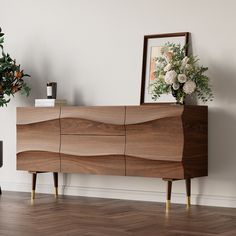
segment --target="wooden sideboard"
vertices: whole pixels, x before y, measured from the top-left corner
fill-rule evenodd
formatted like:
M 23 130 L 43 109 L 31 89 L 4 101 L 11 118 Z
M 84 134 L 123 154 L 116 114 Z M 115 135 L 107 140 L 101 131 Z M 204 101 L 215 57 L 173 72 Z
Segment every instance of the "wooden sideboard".
M 187 188 L 188 204 L 190 200 L 190 179 L 207 175 L 207 166 L 208 152 L 207 148 L 208 132 L 208 110 L 206 106 L 184 106 L 172 104 L 157 104 L 153 105 L 133 106 L 66 106 L 51 108 L 43 108 L 27 107 L 17 108 L 17 169 L 33 172 L 33 199 L 36 182 L 36 173 L 41 172 L 53 172 L 56 189 L 58 184 L 58 172 L 108 175 L 154 177 L 162 178 L 167 181 L 167 203 L 170 200 L 172 181 L 185 179 Z

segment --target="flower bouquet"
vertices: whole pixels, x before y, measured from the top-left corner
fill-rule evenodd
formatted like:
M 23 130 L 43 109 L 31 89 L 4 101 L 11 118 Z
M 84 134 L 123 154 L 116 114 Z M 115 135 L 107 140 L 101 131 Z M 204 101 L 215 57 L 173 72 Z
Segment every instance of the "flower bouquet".
M 0 57 L 0 107 L 5 105 L 6 107 L 10 100 L 10 95 L 14 96 L 15 92 L 21 91 L 21 94 L 28 96 L 30 91 L 30 89 L 27 85 L 23 78 L 24 77 L 30 76 L 26 74 L 25 74 L 23 70 L 21 70 L 20 65 L 17 65 L 15 60 L 12 59 L 9 54 L 6 54 L 3 49 L 4 35 L 1 31 L 1 27 L 0 30 L 0 47 L 2 51 L 2 57 Z
M 209 78 L 204 74 L 208 69 L 207 67 L 199 66 L 197 62 L 198 62 L 198 58 L 192 55 L 188 57 L 185 54 L 185 47 L 171 43 L 167 43 L 161 50 L 161 55 L 162 56 L 155 58 L 155 67 L 154 76 L 155 78 L 153 82 L 150 86 L 150 91 L 152 95 L 152 99 L 156 100 L 163 94 L 172 94 L 176 99 L 177 103 L 184 104 L 184 100 L 186 96 L 196 94 L 199 99 L 205 103 L 209 100 L 212 101 L 213 95 L 211 88 L 209 84 Z

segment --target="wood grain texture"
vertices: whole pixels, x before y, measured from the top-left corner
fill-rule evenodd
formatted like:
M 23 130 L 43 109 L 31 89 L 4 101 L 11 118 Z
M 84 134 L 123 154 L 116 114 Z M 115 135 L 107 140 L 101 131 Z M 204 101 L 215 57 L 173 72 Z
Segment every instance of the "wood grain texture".
M 61 118 L 77 118 L 92 121 L 108 124 L 117 125 L 124 125 L 125 113 L 125 107 L 123 106 L 78 106 L 74 107 L 69 106 L 67 107 L 61 107 Z M 64 130 L 63 133 L 65 132 Z
M 60 139 L 60 129 L 59 120 L 52 120 L 48 121 L 36 123 L 23 125 L 17 125 L 17 153 L 28 151 L 36 150 L 41 151 L 55 152 L 59 153 Z
M 126 176 L 135 176 L 152 177 L 168 179 L 182 179 L 198 177 L 207 176 L 207 161 L 206 157 L 195 159 L 186 160 L 183 162 L 165 161 L 153 160 L 149 160 L 145 159 L 126 156 Z
M 71 155 L 61 154 L 61 172 L 68 173 L 76 173 L 89 174 L 110 175 L 114 175 L 125 176 L 125 157 L 121 155 L 113 155 L 90 157 L 85 157 L 75 156 Z
M 185 177 L 192 177 L 207 176 L 208 172 L 208 108 L 205 106 L 185 106 L 185 108 L 182 117 L 184 137 L 184 141 L 183 160 L 185 171 Z
M 141 176 L 168 178 L 177 179 L 198 177 L 207 175 L 207 106 L 184 106 L 168 104 L 142 106 L 94 107 L 61 107 L 61 117 L 59 108 L 18 108 L 17 113 L 17 168 L 34 171 L 51 171 L 56 172 L 61 169 L 57 166 L 62 166 L 61 172 L 69 172 L 122 175 Z
M 60 113 L 60 107 L 18 107 L 17 110 L 17 125 L 19 125 L 35 123 L 52 120 L 59 119 Z
M 200 156 L 202 157 L 188 159 L 184 159 L 182 165 L 183 163 L 184 171 L 184 178 L 190 178 L 206 176 L 208 175 L 208 160 L 207 156 Z
M 123 136 L 106 136 L 78 135 L 61 135 L 61 152 L 62 154 L 66 154 L 83 157 L 84 156 L 90 157 L 94 156 L 98 156 L 113 155 L 124 155 L 125 141 L 125 137 Z
M 132 106 L 127 106 L 126 109 L 126 115 L 125 124 L 128 125 L 139 124 L 144 123 L 150 121 L 162 119 L 162 118 L 179 117 L 183 114 L 184 106 L 173 104 L 154 104 L 156 105 L 152 105 Z
M 183 205 L 177 204 L 172 204 L 169 214 L 165 214 L 165 207 L 163 203 L 153 202 L 123 200 L 86 197 L 61 195 L 57 200 L 53 195 L 38 194 L 33 206 L 29 201 L 30 193 L 4 192 L 0 199 L 0 235 L 3 236 L 92 236 L 236 236 L 236 208 L 213 207 L 192 205 L 188 212 Z
M 17 111 L 17 168 L 22 170 L 55 171 L 60 170 L 60 158 L 59 154 L 60 144 L 60 121 L 59 123 L 60 108 L 18 108 Z M 30 158 L 30 154 L 33 154 L 32 158 Z
M 126 125 L 126 148 L 125 155 L 127 155 L 126 162 L 126 175 L 158 177 L 178 179 L 198 177 L 207 175 L 207 107 L 203 106 L 193 106 L 163 105 L 156 108 L 153 106 L 145 106 L 146 112 L 140 113 L 140 107 L 127 107 L 126 114 L 126 121 L 128 125 Z M 158 112 L 160 109 L 160 115 Z
M 169 161 L 153 160 L 149 160 L 141 158 L 132 157 L 126 156 L 126 175 L 129 176 L 133 176 L 154 177 L 161 178 L 180 179 L 184 179 L 184 168 L 182 163 L 180 162 Z
M 41 151 L 25 151 L 27 152 L 22 152 L 17 154 L 17 170 L 36 171 L 46 171 L 59 172 L 60 170 L 60 157 L 58 153 L 49 152 Z
M 141 108 L 137 106 L 138 107 L 127 107 L 126 114 L 126 150 L 125 155 L 146 159 L 155 160 L 178 161 L 182 161 L 183 147 L 184 141 L 181 116 L 183 108 L 179 106 L 158 107 L 149 106 Z M 160 109 L 160 115 L 158 112 Z
M 77 134 L 98 135 L 125 135 L 125 129 L 124 125 L 122 125 L 108 124 L 91 120 L 89 120 L 78 118 L 62 118 L 61 121 L 61 134 Z
M 183 159 L 196 158 L 201 158 L 202 156 L 207 157 L 208 151 L 208 111 L 206 106 L 185 106 L 184 112 L 182 118 L 183 125 L 184 139 L 184 146 Z

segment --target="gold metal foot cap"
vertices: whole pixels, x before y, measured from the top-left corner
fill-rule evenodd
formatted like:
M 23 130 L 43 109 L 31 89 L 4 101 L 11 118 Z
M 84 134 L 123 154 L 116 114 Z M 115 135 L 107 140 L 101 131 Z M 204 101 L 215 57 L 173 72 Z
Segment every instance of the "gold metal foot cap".
M 35 190 L 32 190 L 31 195 L 31 199 L 34 200 L 35 198 Z
M 166 200 L 166 211 L 169 211 L 171 204 L 170 200 Z
M 189 196 L 187 196 L 187 207 L 189 208 L 191 205 L 191 197 Z

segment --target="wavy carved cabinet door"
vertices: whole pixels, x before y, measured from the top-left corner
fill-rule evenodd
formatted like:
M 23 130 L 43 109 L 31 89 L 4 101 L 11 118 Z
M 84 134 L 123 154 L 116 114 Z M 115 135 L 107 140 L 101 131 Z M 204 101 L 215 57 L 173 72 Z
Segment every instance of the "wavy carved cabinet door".
M 107 106 L 105 107 L 101 106 L 91 107 L 61 107 L 61 171 L 64 172 L 96 174 L 113 175 L 125 175 L 125 160 L 124 156 L 125 142 L 125 130 L 124 126 L 125 114 L 125 107 L 115 106 L 111 107 Z
M 42 108 L 27 107 L 23 108 L 17 108 L 17 170 L 40 171 L 51 171 L 60 172 L 60 156 L 59 152 L 60 146 L 60 124 L 59 120 L 60 112 L 60 108 Z
M 125 153 L 126 157 L 126 174 L 132 176 L 138 176 L 159 177 L 166 178 L 170 177 L 170 174 L 176 178 L 183 178 L 184 174 L 182 164 L 182 158 L 184 141 L 181 117 L 183 110 L 183 106 L 159 105 L 147 105 L 143 106 L 135 106 L 127 107 L 126 112 L 126 149 Z
M 172 105 L 149 105 L 137 107 L 127 107 L 126 112 L 126 149 L 125 153 L 126 157 L 126 175 L 135 176 L 157 177 L 175 179 L 180 179 L 204 176 L 207 176 L 207 161 L 208 157 L 207 152 L 208 129 L 207 122 L 208 111 L 206 106 L 188 106 Z

